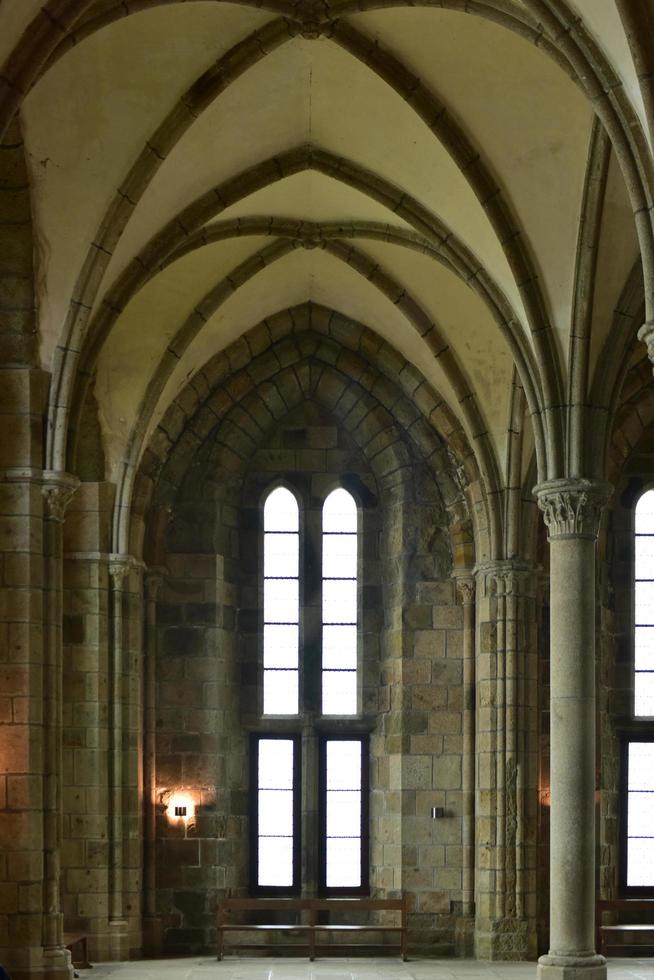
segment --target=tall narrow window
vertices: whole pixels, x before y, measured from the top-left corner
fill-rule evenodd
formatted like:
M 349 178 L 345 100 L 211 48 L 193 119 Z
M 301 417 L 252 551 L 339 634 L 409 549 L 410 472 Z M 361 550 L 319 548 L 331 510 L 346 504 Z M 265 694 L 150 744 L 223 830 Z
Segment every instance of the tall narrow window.
M 325 736 L 321 741 L 320 772 L 321 796 L 320 806 L 321 820 L 321 890 L 334 893 L 349 893 L 366 891 L 368 878 L 367 803 L 367 740 L 363 737 L 344 736 L 338 737 Z
M 637 503 L 635 515 L 635 574 L 634 699 L 634 716 L 639 717 L 654 717 L 654 489 L 643 494 Z
M 299 688 L 299 513 L 296 499 L 288 489 L 279 486 L 268 495 L 264 509 L 264 603 L 263 654 L 264 677 L 263 690 L 263 715 L 297 715 L 299 708 L 298 692 Z
M 300 768 L 298 736 L 253 736 L 251 749 L 252 785 L 256 787 L 252 819 L 253 847 L 254 859 L 252 888 L 259 893 L 270 890 L 274 893 L 275 889 L 293 890 L 299 887 L 299 776 Z
M 357 571 L 358 550 L 357 545 L 357 509 L 354 499 L 346 490 L 339 488 L 330 493 L 323 506 L 322 561 L 322 713 L 328 715 L 353 715 L 357 713 Z

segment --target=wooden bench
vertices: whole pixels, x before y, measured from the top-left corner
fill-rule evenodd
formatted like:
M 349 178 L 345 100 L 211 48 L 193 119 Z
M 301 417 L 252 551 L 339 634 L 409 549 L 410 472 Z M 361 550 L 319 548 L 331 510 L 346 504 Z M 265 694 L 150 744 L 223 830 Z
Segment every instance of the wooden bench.
M 295 941 L 275 943 L 275 947 L 306 948 L 310 961 L 315 959 L 316 951 L 336 953 L 369 948 L 377 949 L 383 944 L 371 942 L 342 943 L 341 938 L 377 933 L 397 939 L 395 943 L 384 943 L 383 947 L 397 947 L 403 960 L 407 960 L 407 919 L 405 899 L 343 899 L 337 898 L 308 899 L 228 898 L 219 901 L 217 909 L 217 959 L 221 960 L 225 952 L 225 934 L 240 932 L 264 935 L 264 941 L 229 943 L 231 949 L 261 949 L 274 944 L 265 942 L 265 933 L 292 936 Z M 331 913 L 358 913 L 371 912 L 400 912 L 400 924 L 373 923 L 357 924 L 331 922 Z M 231 917 L 233 913 L 241 914 L 253 912 L 259 920 L 262 912 L 282 914 L 285 919 L 290 912 L 297 918 L 297 922 L 235 922 Z M 338 943 L 328 943 L 328 937 L 339 937 Z M 319 921 L 329 916 L 330 921 Z
M 70 951 L 72 964 L 74 968 L 81 969 L 88 969 L 92 968 L 92 964 L 88 961 L 87 940 L 87 935 L 81 932 L 64 932 L 64 947 Z
M 600 900 L 597 904 L 598 930 L 598 945 L 600 953 L 605 956 L 626 956 L 631 955 L 645 957 L 654 956 L 654 900 L 640 899 L 616 899 L 614 900 Z M 602 922 L 603 912 L 609 912 L 625 916 L 629 921 L 606 924 Z

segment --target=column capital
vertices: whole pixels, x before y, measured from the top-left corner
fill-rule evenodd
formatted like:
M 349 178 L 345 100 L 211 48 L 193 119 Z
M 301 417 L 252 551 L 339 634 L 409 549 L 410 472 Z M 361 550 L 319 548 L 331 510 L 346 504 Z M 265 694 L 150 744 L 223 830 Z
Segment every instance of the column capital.
M 111 553 L 109 556 L 109 573 L 113 581 L 115 588 L 120 588 L 126 575 L 133 570 L 138 571 L 142 571 L 145 565 L 130 555 L 126 554 Z
M 456 590 L 461 599 L 463 605 L 469 605 L 473 603 L 475 599 L 475 594 L 476 584 L 473 571 L 472 569 L 463 569 L 455 572 L 455 582 Z
M 649 359 L 654 365 L 654 321 L 645 321 L 639 329 L 637 335 L 638 339 L 646 345 Z
M 58 523 L 64 523 L 66 508 L 80 485 L 80 481 L 78 477 L 64 472 L 44 470 L 41 475 L 41 488 L 45 503 L 45 517 Z
M 548 539 L 583 538 L 596 540 L 599 529 L 601 515 L 613 491 L 612 486 L 607 482 L 589 479 L 578 478 L 576 479 L 560 479 L 545 482 L 536 486 L 533 491 L 537 498 L 539 507 L 543 513 L 545 523 L 548 529 Z
M 506 595 L 524 594 L 528 580 L 535 570 L 534 565 L 519 558 L 489 560 L 479 564 L 475 567 L 475 574 L 483 585 L 487 595 L 494 592 Z
M 155 601 L 166 574 L 166 569 L 159 566 L 156 566 L 145 569 L 145 582 L 146 596 L 149 601 Z

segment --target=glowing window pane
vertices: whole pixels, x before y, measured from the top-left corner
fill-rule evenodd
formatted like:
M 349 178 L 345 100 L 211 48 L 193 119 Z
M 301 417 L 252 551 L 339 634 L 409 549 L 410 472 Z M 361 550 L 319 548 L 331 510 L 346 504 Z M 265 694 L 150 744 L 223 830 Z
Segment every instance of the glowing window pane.
M 343 792 L 327 792 L 327 803 L 326 824 L 328 837 L 361 837 L 361 793 L 357 791 L 347 791 Z
M 323 566 L 322 573 L 324 578 L 357 578 L 357 536 L 350 534 L 323 534 Z
M 628 838 L 628 854 L 627 859 L 628 867 L 627 886 L 644 887 L 651 886 L 654 882 L 654 838 Z
M 636 535 L 635 544 L 635 569 L 636 579 L 654 579 L 654 535 Z
M 357 585 L 356 580 L 323 580 L 323 624 L 344 623 L 352 624 L 357 622 Z
M 298 670 L 264 669 L 264 683 L 263 714 L 268 715 L 297 715 L 299 707 L 299 693 Z
M 263 739 L 258 740 L 258 786 L 260 790 L 267 789 L 292 789 L 293 785 L 294 742 L 289 739 Z
M 634 791 L 629 793 L 628 808 L 628 837 L 654 837 L 654 794 L 650 792 L 642 792 Z
M 654 623 L 654 582 L 644 581 L 636 581 L 635 586 L 635 622 L 637 625 L 650 624 Z
M 323 640 L 322 657 L 323 669 L 349 669 L 356 670 L 357 662 L 357 625 L 323 625 Z
M 361 886 L 361 842 L 359 838 L 354 839 L 346 838 L 328 838 L 326 842 L 326 887 L 348 887 L 355 888 Z
M 637 627 L 635 631 L 635 666 L 636 670 L 654 670 L 654 628 L 650 627 Z
M 361 784 L 362 744 L 360 740 L 329 740 L 326 747 L 327 790 L 360 790 Z
M 339 488 L 331 493 L 325 501 L 323 508 L 323 532 L 357 532 L 357 509 L 353 497 L 345 489 Z
M 289 887 L 293 885 L 294 802 L 294 759 L 295 745 L 291 739 L 260 738 L 257 742 L 258 752 L 257 779 L 257 800 L 258 804 L 257 841 L 258 874 L 257 881 L 260 886 Z
M 277 533 L 265 533 L 264 538 L 264 577 L 286 578 L 297 577 L 299 573 L 298 567 L 299 549 L 299 538 L 297 534 Z
M 634 712 L 637 717 L 654 717 L 654 673 L 636 671 L 634 679 Z
M 322 712 L 326 715 L 357 715 L 357 676 L 356 671 L 340 671 L 323 670 L 322 679 Z
M 264 508 L 264 531 L 276 531 L 297 532 L 299 528 L 299 513 L 297 501 L 291 492 L 283 487 L 279 487 L 268 495 Z
M 297 625 L 264 624 L 264 668 L 275 668 L 298 669 L 298 654 L 299 632 Z
M 264 623 L 297 623 L 299 615 L 298 592 L 298 579 L 266 579 L 264 590 Z
M 260 790 L 258 804 L 258 831 L 260 836 L 281 836 L 292 837 L 293 831 L 293 790 Z
M 264 887 L 291 887 L 293 883 L 293 838 L 271 837 L 260 837 L 258 841 L 258 885 Z
M 263 606 L 264 631 L 263 652 L 264 669 L 263 682 L 263 714 L 297 714 L 299 709 L 298 692 L 299 685 L 298 660 L 299 586 L 299 512 L 297 502 L 289 489 L 280 487 L 269 494 L 264 507 L 264 563 Z
M 628 768 L 627 835 L 627 886 L 641 887 L 654 885 L 654 742 L 631 742 L 628 747 Z
M 363 742 L 359 739 L 344 740 L 328 739 L 325 744 L 325 758 L 326 854 L 325 878 L 327 887 L 359 887 L 361 883 L 362 841 L 362 758 Z

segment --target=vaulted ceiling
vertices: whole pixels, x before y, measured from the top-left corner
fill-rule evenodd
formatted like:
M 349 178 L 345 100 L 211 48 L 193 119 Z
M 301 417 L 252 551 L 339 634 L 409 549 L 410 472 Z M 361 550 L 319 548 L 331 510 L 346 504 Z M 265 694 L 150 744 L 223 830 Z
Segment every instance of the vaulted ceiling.
M 413 0 L 275 0 L 183 2 L 1 0 L 0 58 L 8 57 L 3 77 L 23 79 L 20 113 L 32 197 L 41 365 L 52 374 L 49 465 L 75 467 L 76 434 L 89 397 L 96 401 L 108 479 L 117 481 L 126 466 L 133 471 L 170 403 L 211 357 L 269 316 L 310 300 L 373 329 L 417 368 L 460 422 L 485 471 L 500 489 L 530 472 L 536 450 L 541 479 L 579 470 L 590 448 L 571 447 L 575 406 L 607 411 L 636 340 L 632 322 L 616 333 L 616 308 L 634 276 L 647 303 L 639 261 L 651 236 L 651 135 L 646 92 L 615 0 Z M 24 55 L 37 47 L 40 54 L 27 85 Z M 518 462 L 510 457 L 516 428 L 524 431 Z

